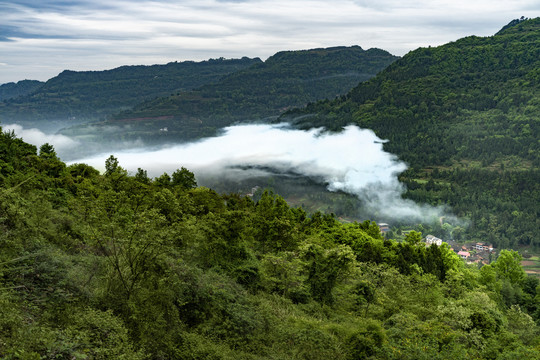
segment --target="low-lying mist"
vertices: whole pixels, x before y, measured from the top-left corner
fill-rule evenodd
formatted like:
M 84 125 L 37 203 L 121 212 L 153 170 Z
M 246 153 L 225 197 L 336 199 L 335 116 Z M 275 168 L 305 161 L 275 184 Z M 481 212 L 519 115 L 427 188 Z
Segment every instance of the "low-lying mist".
M 114 153 L 122 167 L 133 173 L 139 168 L 147 169 L 149 176 L 156 177 L 166 172 L 171 173 L 183 166 L 194 172 L 200 185 L 239 182 L 248 179 L 261 179 L 265 177 L 275 177 L 277 182 L 284 178 L 307 178 L 312 182 L 324 184 L 329 191 L 341 191 L 356 196 L 362 204 L 363 213 L 370 213 L 372 219 L 385 220 L 390 219 L 414 221 L 427 221 L 443 215 L 444 209 L 423 205 L 419 205 L 410 200 L 403 199 L 404 187 L 396 177 L 407 168 L 395 155 L 383 151 L 382 141 L 372 131 L 349 126 L 339 133 L 331 133 L 318 129 L 303 131 L 290 128 L 287 124 L 275 125 L 252 125 L 232 126 L 224 129 L 222 135 L 191 143 L 155 149 L 142 148 Z M 105 160 L 111 153 L 101 154 L 72 161 L 86 163 L 103 171 Z M 228 188 L 232 193 L 239 190 Z
M 80 142 L 64 135 L 56 134 L 48 134 L 41 130 L 36 128 L 25 128 L 24 126 L 17 124 L 2 124 L 1 128 L 4 131 L 12 131 L 26 142 L 37 146 L 38 148 L 45 143 L 53 144 L 58 154 L 67 153 L 77 149 L 81 145 Z
M 79 158 L 86 157 L 105 152 L 114 153 L 128 149 L 139 148 L 144 148 L 145 146 L 141 140 L 129 141 L 111 141 L 107 142 L 103 141 L 103 135 L 109 133 L 113 133 L 119 138 L 122 134 L 122 128 L 113 126 L 101 127 L 85 126 L 86 133 L 76 136 L 66 135 L 57 130 L 47 130 L 47 127 L 43 128 L 30 127 L 20 124 L 2 124 L 1 126 L 3 131 L 14 131 L 16 135 L 20 137 L 25 141 L 38 147 L 45 143 L 53 144 L 59 157 L 64 161 L 69 162 Z
M 383 141 L 370 130 L 349 126 L 339 133 L 332 133 L 317 129 L 306 131 L 294 129 L 287 124 L 271 125 L 236 125 L 224 128 L 221 135 L 189 143 L 152 148 L 144 146 L 142 142 L 116 144 L 116 148 L 108 148 L 92 142 L 85 143 L 84 138 L 79 137 L 75 139 L 59 134 L 47 134 L 35 128 L 26 129 L 19 125 L 2 125 L 3 130 L 12 130 L 26 141 L 39 147 L 46 141 L 54 146 L 60 158 L 71 163 L 86 163 L 103 172 L 106 158 L 113 154 L 124 168 L 134 174 L 138 168 L 146 169 L 150 177 L 156 177 L 166 172 L 170 174 L 183 166 L 194 172 L 200 185 L 207 186 L 222 192 L 249 192 L 253 186 L 271 187 L 296 205 L 303 205 L 307 195 L 311 198 L 307 202 L 326 205 L 321 209 L 335 212 L 353 218 L 367 218 L 379 221 L 431 222 L 442 216 L 448 217 L 443 208 L 417 204 L 401 197 L 406 190 L 396 177 L 408 167 L 394 155 L 383 151 Z M 330 197 L 326 190 L 337 193 Z

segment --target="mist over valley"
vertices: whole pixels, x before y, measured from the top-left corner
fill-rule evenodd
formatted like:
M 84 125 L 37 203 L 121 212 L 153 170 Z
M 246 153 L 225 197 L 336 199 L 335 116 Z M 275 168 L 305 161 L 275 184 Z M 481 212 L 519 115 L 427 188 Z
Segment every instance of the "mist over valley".
M 469 36 L 438 46 L 416 47 L 418 39 L 402 21 L 413 22 L 418 34 L 452 33 L 494 21 L 494 13 L 507 18 L 517 3 L 505 1 L 444 3 L 352 1 L 322 2 L 215 1 L 87 3 L 83 0 L 68 3 L 3 2 L 0 47 L 14 52 L 0 59 L 0 75 L 23 68 L 10 64 L 20 49 L 39 49 L 39 63 L 30 74 L 54 60 L 69 61 L 62 54 L 74 50 L 81 62 L 95 60 L 98 67 L 118 54 L 133 61 L 152 53 L 185 55 L 193 45 L 201 56 L 217 46 L 232 52 L 236 47 L 276 52 L 264 61 L 257 57 L 171 62 L 163 65 L 125 66 L 99 71 L 65 71 L 46 81 L 20 81 L 0 86 L 0 359 L 168 359 L 263 360 L 540 359 L 540 18 L 519 17 L 486 36 Z M 374 42 L 389 36 L 411 51 L 399 58 L 382 49 L 356 46 L 319 47 L 328 39 L 344 41 L 351 36 Z M 277 45 L 314 44 L 309 50 L 274 50 Z M 95 51 L 97 44 L 113 46 L 115 54 Z M 518 0 L 520 10 L 538 6 L 526 0 Z
M 146 170 L 149 177 L 156 178 L 165 173 L 171 174 L 182 166 L 194 172 L 198 184 L 225 193 L 231 192 L 245 194 L 250 193 L 253 188 L 263 189 L 268 188 L 290 200 L 292 204 L 310 206 L 307 210 L 320 210 L 354 220 L 371 219 L 413 224 L 422 222 L 428 223 L 446 214 L 443 208 L 417 204 L 402 197 L 406 188 L 398 181 L 398 175 L 407 169 L 407 165 L 395 156 L 383 150 L 384 140 L 380 139 L 370 130 L 349 126 L 340 132 L 328 132 L 321 128 L 306 131 L 293 128 L 286 123 L 272 125 L 266 124 L 240 125 L 223 128 L 220 135 L 192 142 L 159 146 L 145 146 L 141 143 L 127 143 L 112 149 L 90 147 L 81 140 L 73 140 L 63 135 L 48 135 L 36 129 L 25 129 L 19 125 L 5 125 L 4 130 L 12 130 L 24 140 L 39 147 L 45 141 L 53 145 L 61 159 L 67 160 L 69 164 L 84 163 L 104 172 L 106 159 L 112 154 L 118 159 L 120 165 L 131 174 L 135 174 L 139 168 Z M 320 208 L 312 208 L 314 202 Z M 338 193 L 331 196 L 328 192 Z M 83 158 L 78 154 L 82 150 Z

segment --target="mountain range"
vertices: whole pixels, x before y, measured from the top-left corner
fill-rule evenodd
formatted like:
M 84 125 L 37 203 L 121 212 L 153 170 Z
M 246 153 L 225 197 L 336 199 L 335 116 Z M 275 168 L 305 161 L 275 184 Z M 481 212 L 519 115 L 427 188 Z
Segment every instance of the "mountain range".
M 419 48 L 393 63 L 374 78 L 359 85 L 346 95 L 333 101 L 324 101 L 285 113 L 279 120 L 293 122 L 300 128 L 324 127 L 337 131 L 349 123 L 374 130 L 379 137 L 389 140 L 383 147 L 409 164 L 410 169 L 400 176 L 408 188 L 407 198 L 436 205 L 448 204 L 457 215 L 472 220 L 467 237 L 490 242 L 503 247 L 540 244 L 540 142 L 540 18 L 513 21 L 496 34 L 488 37 L 470 36 L 439 47 Z
M 44 83 L 32 82 L 31 88 L 26 81 L 2 85 L 1 89 L 7 90 L 0 103 L 0 122 L 5 123 L 20 123 L 42 129 L 58 128 L 84 122 L 102 120 L 114 113 L 128 109 L 143 101 L 156 97 L 169 95 L 174 92 L 190 90 L 218 80 L 231 73 L 261 62 L 259 58 L 253 59 L 245 57 L 241 59 L 212 59 L 200 62 L 187 61 L 183 62 L 173 62 L 163 65 L 141 66 L 126 66 L 104 71 L 72 71 L 66 70 Z
M 492 37 L 468 37 L 439 47 L 415 50 L 338 99 L 321 101 L 284 114 L 281 118 L 306 129 L 321 125 L 334 132 L 351 123 L 371 128 L 380 136 L 391 140 L 384 145 L 411 165 L 400 178 L 408 188 L 407 197 L 424 203 L 447 204 L 468 223 L 449 224 L 445 217 L 435 219 L 438 229 L 419 224 L 405 232 L 397 223 L 385 235 L 374 221 L 344 222 L 329 214 L 290 207 L 283 198 L 265 189 L 246 196 L 235 193 L 222 195 L 198 185 L 194 174 L 185 168 L 151 179 L 143 168 L 130 175 L 112 154 L 106 161 L 103 174 L 86 164 L 64 164 L 50 144 L 35 146 L 24 142 L 10 130 L 0 134 L 0 359 L 219 359 L 223 360 L 288 359 L 384 359 L 540 359 L 540 281 L 537 274 L 526 274 L 520 252 L 503 248 L 518 246 L 531 262 L 538 261 L 529 254 L 538 251 L 540 188 L 538 163 L 540 19 L 513 21 Z M 457 252 L 446 243 L 428 245 L 421 237 L 434 230 L 443 238 L 475 243 L 475 249 L 487 249 L 483 263 L 465 262 L 468 252 Z M 40 90 L 44 84 L 20 83 L 3 88 L 15 102 Z M 151 116 L 174 116 L 158 113 Z
M 158 98 L 141 103 L 132 109 L 116 114 L 110 120 L 63 130 L 63 134 L 71 136 L 83 136 L 87 139 L 90 134 L 103 141 L 103 127 L 119 129 L 113 132 L 107 131 L 109 142 L 141 139 L 148 143 L 159 143 L 165 141 L 184 141 L 213 135 L 221 128 L 234 123 L 260 121 L 266 119 L 275 118 L 288 109 L 324 99 L 331 99 L 346 93 L 360 82 L 371 78 L 398 58 L 385 51 L 378 49 L 364 50 L 358 46 L 294 51 L 285 51 L 277 53 L 266 60 L 230 74 L 217 81 L 189 91 L 181 91 L 171 96 Z M 159 131 L 166 128 L 167 132 Z
M 487 241 L 502 247 L 539 244 L 540 162 L 539 136 L 540 118 L 540 19 L 515 19 L 491 37 L 470 36 L 442 46 L 416 49 L 399 59 L 382 50 L 364 50 L 357 46 L 280 52 L 263 62 L 258 59 L 216 60 L 200 63 L 185 63 L 148 67 L 123 67 L 106 72 L 65 72 L 32 90 L 29 83 L 22 83 L 20 93 L 29 93 L 0 102 L 0 119 L 4 122 L 36 112 L 34 123 L 47 123 L 47 114 L 63 113 L 69 127 L 62 130 L 61 134 L 92 141 L 113 144 L 142 139 L 147 143 L 186 141 L 213 135 L 222 127 L 233 123 L 274 120 L 285 111 L 276 121 L 288 121 L 301 128 L 323 127 L 336 132 L 349 123 L 371 129 L 381 138 L 386 139 L 385 149 L 408 163 L 410 167 L 400 178 L 407 187 L 406 198 L 435 205 L 448 204 L 455 214 L 471 222 L 466 231 L 446 234 L 450 238 L 469 238 Z M 163 97 L 151 89 L 161 83 L 155 71 L 176 70 L 179 77 L 191 74 L 182 86 L 172 79 Z M 82 113 L 92 107 L 94 118 L 108 116 L 106 120 L 73 126 L 75 112 Z M 197 84 L 192 69 L 208 72 Z M 122 94 L 122 100 L 109 104 L 112 94 Z M 133 83 L 130 98 L 120 89 Z M 93 102 L 80 102 L 94 95 Z M 137 95 L 141 86 L 148 92 Z M 144 97 L 154 99 L 135 103 Z M 113 113 L 122 108 L 132 109 Z

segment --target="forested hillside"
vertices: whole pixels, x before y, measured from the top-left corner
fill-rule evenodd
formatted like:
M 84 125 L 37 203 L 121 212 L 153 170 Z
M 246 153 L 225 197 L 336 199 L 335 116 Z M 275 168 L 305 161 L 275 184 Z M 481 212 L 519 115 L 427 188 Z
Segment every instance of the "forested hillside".
M 39 81 L 33 80 L 23 80 L 13 84 L 13 82 L 0 85 L 0 101 L 2 101 L 21 96 L 27 95 L 35 91 L 45 83 Z
M 111 140 L 133 140 L 139 138 L 152 142 L 158 142 L 178 140 L 192 140 L 200 137 L 214 135 L 218 129 L 238 121 L 253 121 L 277 116 L 287 109 L 323 99 L 331 99 L 346 93 L 360 82 L 369 79 L 398 58 L 385 51 L 377 49 L 364 50 L 358 46 L 295 51 L 284 51 L 276 54 L 265 61 L 225 77 L 221 81 L 203 86 L 191 91 L 182 91 L 168 97 L 159 98 L 140 104 L 133 109 L 115 116 L 114 120 L 101 123 L 102 128 L 80 127 L 64 130 L 65 135 L 86 135 L 91 134 L 102 137 L 103 127 L 122 126 L 121 132 L 111 134 Z M 167 128 L 167 133 L 159 132 L 162 128 Z
M 126 66 L 104 71 L 64 71 L 32 92 L 0 102 L 0 122 L 5 123 L 18 122 L 44 128 L 55 122 L 66 125 L 85 121 L 100 120 L 111 114 L 128 109 L 145 100 L 168 95 L 175 92 L 189 90 L 217 81 L 224 76 L 260 62 L 260 59 L 241 58 L 243 59 L 213 59 L 201 62 L 175 62 L 164 65 L 140 66 Z
M 402 243 L 383 239 L 375 222 L 341 224 L 331 216 L 290 208 L 281 197 L 265 192 L 258 201 L 234 194 L 221 196 L 210 189 L 197 186 L 193 173 L 183 168 L 150 180 L 143 169 L 129 175 L 112 155 L 106 162 L 104 175 L 84 164 L 65 165 L 57 157 L 53 147 L 45 143 L 38 151 L 9 132 L 0 136 L 0 359 L 424 359 L 540 359 L 538 324 L 540 312 L 539 279 L 526 276 L 520 265 L 521 255 L 503 249 L 496 261 L 479 269 L 467 266 L 447 245 L 425 247 L 419 233 L 411 232 Z
M 436 48 L 421 48 L 411 52 L 391 65 L 372 80 L 361 84 L 348 94 L 335 101 L 320 102 L 306 108 L 289 112 L 280 119 L 295 121 L 300 127 L 324 126 L 335 131 L 350 123 L 375 130 L 379 137 L 390 140 L 384 147 L 410 164 L 411 169 L 400 177 L 408 186 L 408 197 L 418 201 L 450 205 L 456 214 L 473 220 L 465 237 L 472 240 L 490 242 L 500 247 L 523 245 L 540 245 L 540 146 L 539 140 L 540 117 L 540 18 L 529 20 L 515 20 L 494 36 L 486 37 L 471 36 Z

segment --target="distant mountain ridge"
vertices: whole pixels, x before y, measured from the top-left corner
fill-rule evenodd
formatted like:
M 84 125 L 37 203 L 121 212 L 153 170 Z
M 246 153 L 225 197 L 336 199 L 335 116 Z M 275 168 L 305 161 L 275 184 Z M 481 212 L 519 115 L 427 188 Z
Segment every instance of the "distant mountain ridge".
M 379 136 L 391 140 L 387 145 L 388 150 L 399 155 L 415 166 L 442 165 L 463 159 L 480 160 L 485 157 L 490 163 L 509 155 L 518 155 L 539 167 L 540 159 L 538 150 L 539 112 L 531 110 L 539 109 L 540 85 L 540 18 L 519 22 L 491 37 L 470 36 L 436 48 L 420 48 L 411 52 L 391 65 L 371 80 L 361 84 L 344 97 L 332 102 L 321 102 L 303 109 L 292 110 L 282 118 L 293 120 L 297 115 L 302 117 L 296 122 L 302 126 L 325 126 L 334 130 L 351 123 L 376 130 Z M 467 131 L 459 131 L 455 125 L 465 126 Z M 463 148 L 455 146 L 458 141 Z M 530 153 L 524 149 L 536 150 Z M 489 115 L 489 121 L 484 117 Z
M 185 140 L 212 135 L 220 128 L 236 122 L 253 121 L 277 116 L 287 109 L 323 99 L 331 99 L 346 93 L 360 82 L 367 80 L 399 58 L 381 49 L 364 50 L 358 46 L 278 52 L 267 60 L 231 74 L 217 82 L 205 85 L 193 90 L 179 92 L 169 97 L 159 98 L 142 103 L 134 108 L 114 116 L 112 120 L 101 124 L 101 126 L 130 126 L 121 135 L 125 138 L 135 139 L 139 137 L 152 142 L 162 141 L 165 134 L 159 130 L 167 127 L 167 139 Z M 67 135 L 87 134 L 90 129 L 83 126 L 63 131 Z
M 40 81 L 34 80 L 21 80 L 16 83 L 12 82 L 3 84 L 0 85 L 0 101 L 8 100 L 16 97 L 28 95 L 35 91 L 46 83 Z
M 115 118 L 173 115 L 179 118 L 187 117 L 210 122 L 214 119 L 221 118 L 226 122 L 279 115 L 284 108 L 289 108 L 322 99 L 331 98 L 344 94 L 359 83 L 372 77 L 398 58 L 385 51 L 377 49 L 364 50 L 358 46 L 292 51 L 284 51 L 276 53 L 264 62 L 234 73 L 213 84 L 209 84 L 188 92 L 184 92 L 162 99 L 153 100 L 138 106 L 132 111 L 128 111 Z
M 141 66 L 125 66 L 103 71 L 72 71 L 66 70 L 35 89 L 35 91 L 24 93 L 17 97 L 12 97 L 0 103 L 0 119 L 2 123 L 10 122 L 29 123 L 44 128 L 48 122 L 58 122 L 67 125 L 72 123 L 99 120 L 117 112 L 128 109 L 141 102 L 156 97 L 168 95 L 173 92 L 189 90 L 218 80 L 223 76 L 261 62 L 259 58 L 252 59 L 245 57 L 241 59 L 212 59 L 200 62 L 187 61 L 181 62 L 173 62 L 163 65 Z

